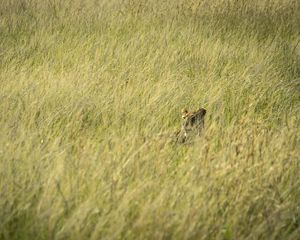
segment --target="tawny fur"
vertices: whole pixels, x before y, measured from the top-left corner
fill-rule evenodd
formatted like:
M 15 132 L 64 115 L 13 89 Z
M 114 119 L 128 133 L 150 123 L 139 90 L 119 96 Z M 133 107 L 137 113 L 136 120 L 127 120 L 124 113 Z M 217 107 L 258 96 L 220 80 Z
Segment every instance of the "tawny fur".
M 181 114 L 181 116 L 183 120 L 183 122 L 181 126 L 181 131 L 180 129 L 179 134 L 181 137 L 183 142 L 185 141 L 189 134 L 194 133 L 199 136 L 201 132 L 204 127 L 204 118 L 206 113 L 206 109 L 202 108 L 200 108 L 196 111 L 192 112 L 190 112 L 186 109 L 182 109 Z

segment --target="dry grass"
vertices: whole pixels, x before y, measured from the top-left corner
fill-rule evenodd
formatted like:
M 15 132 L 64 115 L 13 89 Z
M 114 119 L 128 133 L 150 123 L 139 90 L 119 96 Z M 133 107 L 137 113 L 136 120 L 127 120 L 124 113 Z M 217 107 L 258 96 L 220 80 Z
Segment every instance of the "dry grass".
M 0 223 L 0 239 L 299 239 L 300 233 L 300 48 L 297 44 L 300 32 L 300 4 L 297 0 L 271 1 L 174 0 L 160 1 L 116 0 L 110 1 L 0 0 Z M 200 105 L 207 109 L 205 134 L 188 145 L 171 143 L 167 136 L 180 126 L 180 111 L 184 106 L 195 110 Z

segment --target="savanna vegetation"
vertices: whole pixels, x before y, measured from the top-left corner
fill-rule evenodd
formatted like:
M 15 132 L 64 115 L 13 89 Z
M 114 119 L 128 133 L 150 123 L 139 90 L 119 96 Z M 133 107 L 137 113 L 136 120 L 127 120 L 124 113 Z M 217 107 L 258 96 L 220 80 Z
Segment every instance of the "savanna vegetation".
M 208 239 L 300 239 L 300 16 L 300 1 L 294 0 L 67 0 L 0 0 L 0 239 Z M 207 109 L 204 133 L 187 144 L 175 143 L 170 136 L 181 126 L 180 111 L 184 106 L 194 110 L 201 106 Z

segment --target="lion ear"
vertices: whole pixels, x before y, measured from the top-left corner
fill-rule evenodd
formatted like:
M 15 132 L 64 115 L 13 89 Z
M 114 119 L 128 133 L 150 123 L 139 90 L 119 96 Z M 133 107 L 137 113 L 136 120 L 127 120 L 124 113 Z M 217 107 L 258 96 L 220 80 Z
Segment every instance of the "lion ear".
M 185 108 L 184 107 L 181 111 L 181 115 L 182 119 L 185 119 L 188 112 L 189 111 Z
M 189 111 L 185 108 L 184 107 L 181 111 L 181 113 L 187 113 Z
M 207 110 L 204 108 L 200 108 L 200 109 L 203 113 L 205 115 Z

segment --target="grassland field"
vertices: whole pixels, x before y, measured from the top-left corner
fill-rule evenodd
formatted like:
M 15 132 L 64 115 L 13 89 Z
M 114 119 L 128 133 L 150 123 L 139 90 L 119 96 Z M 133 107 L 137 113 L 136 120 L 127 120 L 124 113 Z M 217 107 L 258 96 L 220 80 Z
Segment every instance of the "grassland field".
M 300 0 L 65 0 L 0 0 L 0 240 L 41 239 L 224 239 L 259 239 L 300 240 Z M 185 107 L 194 110 L 201 106 L 207 109 L 204 133 L 187 144 L 176 143 L 169 138 L 181 125 L 180 110 Z

